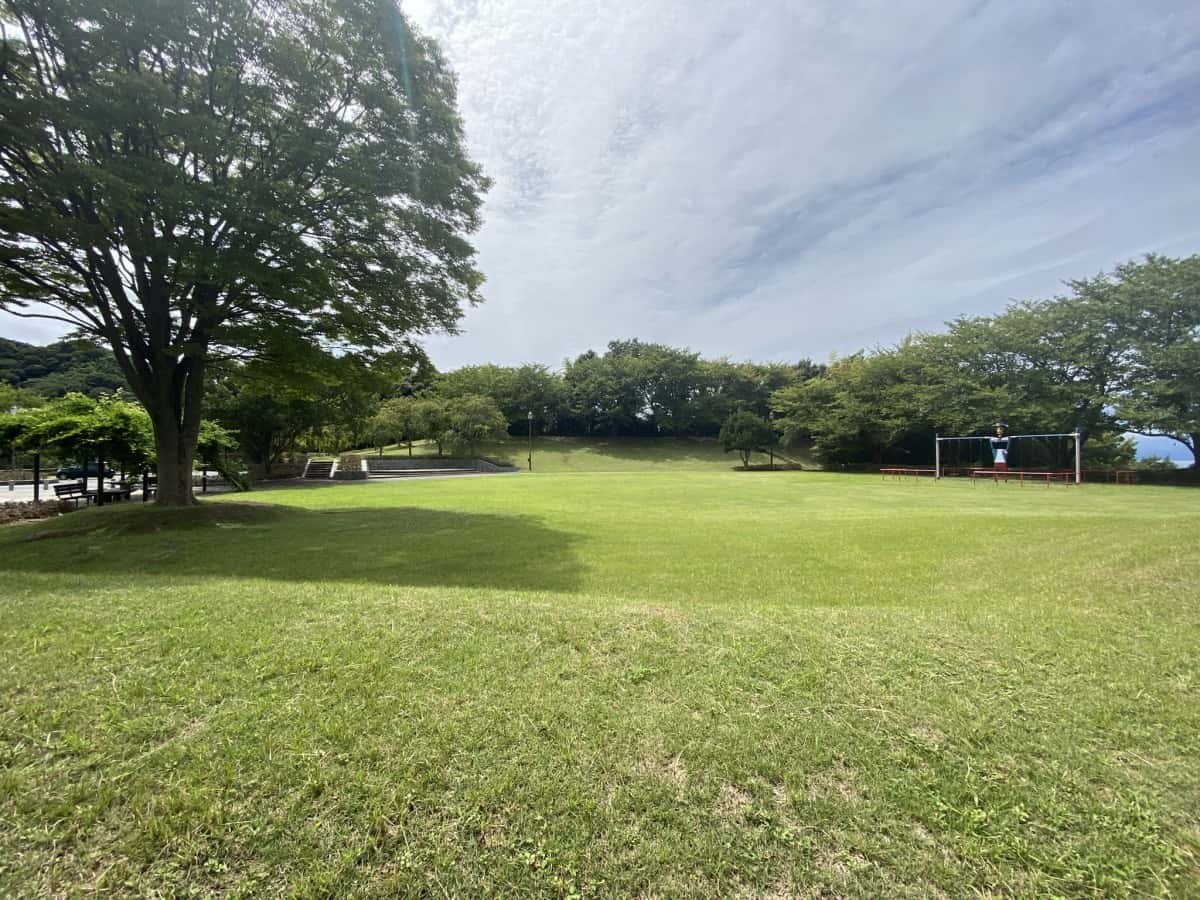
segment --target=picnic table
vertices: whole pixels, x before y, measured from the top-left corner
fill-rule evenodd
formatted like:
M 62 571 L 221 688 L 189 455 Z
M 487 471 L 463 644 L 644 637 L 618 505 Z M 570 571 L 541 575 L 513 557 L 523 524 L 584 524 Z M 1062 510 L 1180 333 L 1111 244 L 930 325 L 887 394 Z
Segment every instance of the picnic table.
M 132 486 L 123 484 L 111 484 L 99 489 L 95 489 L 87 491 L 87 496 L 94 500 L 100 500 L 103 493 L 102 503 L 107 503 L 130 499 L 132 494 Z
M 922 475 L 935 475 L 935 470 L 931 468 L 913 467 L 884 467 L 879 470 L 882 476 L 885 480 L 890 475 L 898 479 L 908 476 L 919 477 Z
M 970 469 L 970 477 L 973 484 L 977 477 L 990 476 L 995 484 L 998 484 L 1001 478 L 1006 482 L 1012 477 L 1017 479 L 1022 487 L 1026 478 L 1032 479 L 1043 478 L 1048 488 L 1053 481 L 1061 479 L 1065 485 L 1074 484 L 1074 472 L 1067 470 L 1029 470 L 984 468 L 986 469 Z

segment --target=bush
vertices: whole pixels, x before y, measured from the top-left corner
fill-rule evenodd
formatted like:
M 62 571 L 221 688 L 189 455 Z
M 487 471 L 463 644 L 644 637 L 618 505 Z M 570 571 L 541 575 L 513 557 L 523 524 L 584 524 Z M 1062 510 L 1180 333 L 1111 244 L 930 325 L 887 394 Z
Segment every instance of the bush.
M 1170 458 L 1154 456 L 1150 456 L 1135 461 L 1133 467 L 1141 471 L 1175 472 L 1181 468 Z

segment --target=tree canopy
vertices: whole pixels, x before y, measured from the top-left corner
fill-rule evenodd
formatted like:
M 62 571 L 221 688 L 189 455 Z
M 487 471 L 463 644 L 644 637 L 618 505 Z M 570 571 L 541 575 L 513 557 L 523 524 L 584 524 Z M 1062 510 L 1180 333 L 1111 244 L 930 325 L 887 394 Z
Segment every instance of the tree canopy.
M 1170 436 L 1197 453 L 1200 437 L 1200 256 L 1177 261 L 1151 255 L 1097 276 L 1068 282 L 1069 292 L 1056 298 L 1016 303 L 997 315 L 959 318 L 942 333 L 914 335 L 895 346 L 859 353 L 834 362 L 822 376 L 778 391 L 771 400 L 787 439 L 812 439 L 815 453 L 828 463 L 930 460 L 933 434 L 977 434 L 1003 418 L 1013 431 L 1071 432 L 1080 427 L 1089 434 L 1088 457 L 1095 463 L 1128 462 L 1133 450 L 1121 436 L 1126 431 Z
M 250 353 L 287 365 L 297 341 L 372 349 L 390 347 L 407 334 L 454 328 L 464 305 L 478 301 L 481 281 L 468 237 L 477 227 L 486 179 L 464 153 L 453 78 L 434 43 L 414 33 L 395 4 L 370 0 L 214 0 L 208 3 L 71 0 L 4 0 L 0 76 L 0 304 L 21 314 L 52 316 L 108 344 L 130 388 L 150 414 L 157 446 L 161 503 L 191 502 L 191 474 L 208 374 L 213 358 Z

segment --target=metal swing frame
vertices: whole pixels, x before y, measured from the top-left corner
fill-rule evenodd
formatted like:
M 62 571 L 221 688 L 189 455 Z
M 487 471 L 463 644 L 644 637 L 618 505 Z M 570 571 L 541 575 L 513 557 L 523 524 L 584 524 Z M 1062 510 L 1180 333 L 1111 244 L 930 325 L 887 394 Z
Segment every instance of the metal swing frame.
M 1081 433 L 1078 429 L 1068 433 L 1057 433 L 1005 435 L 1005 440 L 1015 440 L 1025 438 L 1072 438 L 1074 442 L 1074 482 L 1077 486 L 1082 483 L 1081 453 Z M 943 442 L 990 441 L 995 437 L 986 435 L 964 436 L 944 436 L 935 433 L 935 480 L 941 480 L 942 476 L 941 448 Z

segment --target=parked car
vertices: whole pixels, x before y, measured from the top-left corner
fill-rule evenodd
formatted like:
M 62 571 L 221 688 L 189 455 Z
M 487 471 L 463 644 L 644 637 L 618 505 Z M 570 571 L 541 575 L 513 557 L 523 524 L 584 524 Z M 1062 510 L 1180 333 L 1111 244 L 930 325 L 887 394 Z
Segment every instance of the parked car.
M 60 480 L 75 480 L 85 477 L 85 467 L 80 464 L 76 463 L 60 467 L 56 472 L 56 477 Z M 86 465 L 86 477 L 96 477 L 99 473 L 99 460 L 89 460 Z

